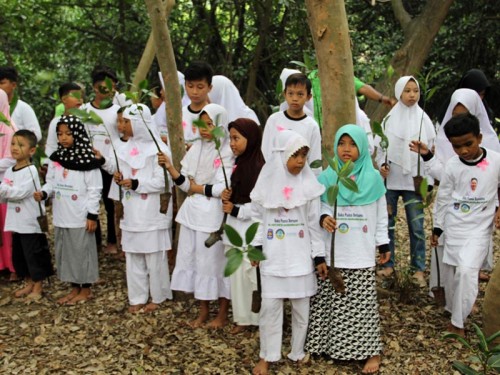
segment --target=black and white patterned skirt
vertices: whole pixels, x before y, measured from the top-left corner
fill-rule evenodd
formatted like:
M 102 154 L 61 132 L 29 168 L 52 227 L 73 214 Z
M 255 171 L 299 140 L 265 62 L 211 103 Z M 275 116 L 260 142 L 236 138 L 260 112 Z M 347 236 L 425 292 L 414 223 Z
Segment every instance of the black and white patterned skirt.
M 318 292 L 311 300 L 308 334 L 305 347 L 306 351 L 315 354 L 325 354 L 334 359 L 343 360 L 363 360 L 380 354 L 382 347 L 380 338 L 379 317 L 374 267 L 367 269 L 341 269 L 346 289 L 346 293 L 342 295 L 335 292 L 329 280 L 322 281 L 318 278 Z

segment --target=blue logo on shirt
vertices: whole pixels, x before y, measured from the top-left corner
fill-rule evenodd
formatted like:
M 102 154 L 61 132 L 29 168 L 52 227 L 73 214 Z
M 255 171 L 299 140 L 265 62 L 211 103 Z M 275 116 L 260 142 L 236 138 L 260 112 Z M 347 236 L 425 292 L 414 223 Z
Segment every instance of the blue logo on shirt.
M 285 237 L 285 233 L 282 229 L 278 229 L 276 232 L 276 238 L 281 240 L 282 239 Z
M 274 236 L 273 235 L 273 231 L 272 229 L 268 229 L 267 234 L 267 238 L 268 240 L 272 240 Z
M 349 230 L 349 226 L 345 223 L 341 223 L 338 228 L 338 231 L 343 234 L 347 233 Z

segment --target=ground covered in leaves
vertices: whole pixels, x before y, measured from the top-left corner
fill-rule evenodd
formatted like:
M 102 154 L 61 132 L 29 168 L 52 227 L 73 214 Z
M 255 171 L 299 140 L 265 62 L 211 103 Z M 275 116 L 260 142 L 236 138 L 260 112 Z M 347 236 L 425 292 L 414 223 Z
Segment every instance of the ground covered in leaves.
M 236 374 L 248 374 L 258 360 L 259 342 L 258 330 L 231 335 L 229 326 L 221 330 L 191 329 L 184 324 L 197 316 L 197 303 L 190 297 L 164 303 L 160 309 L 152 313 L 129 314 L 128 309 L 124 262 L 100 253 L 100 270 L 102 282 L 94 287 L 94 298 L 86 303 L 75 306 L 58 306 L 55 301 L 69 291 L 68 285 L 62 284 L 53 276 L 50 285 L 46 284 L 44 298 L 37 302 L 27 302 L 13 297 L 11 293 L 21 285 L 8 282 L 5 276 L 0 281 L 0 372 L 6 374 Z M 441 340 L 441 336 L 449 320 L 448 316 L 436 306 L 425 290 L 414 288 L 407 303 L 401 303 L 399 294 L 386 282 L 379 281 L 383 350 L 381 374 L 454 374 L 451 365 L 453 360 L 465 360 L 470 353 L 459 343 Z M 323 358 L 311 358 L 310 362 L 299 367 L 285 358 L 271 367 L 271 374 L 360 374 L 362 362 L 338 362 Z M 407 254 L 409 247 L 406 224 L 400 219 L 397 236 L 402 254 Z M 289 351 L 290 327 L 284 334 L 283 353 Z M 481 324 L 481 313 L 471 316 L 470 322 Z M 481 307 L 485 286 L 482 282 L 478 302 Z M 470 324 L 467 331 L 468 337 L 473 337 Z M 407 264 L 407 259 L 402 259 L 400 264 Z M 499 242 L 496 236 L 495 249 Z

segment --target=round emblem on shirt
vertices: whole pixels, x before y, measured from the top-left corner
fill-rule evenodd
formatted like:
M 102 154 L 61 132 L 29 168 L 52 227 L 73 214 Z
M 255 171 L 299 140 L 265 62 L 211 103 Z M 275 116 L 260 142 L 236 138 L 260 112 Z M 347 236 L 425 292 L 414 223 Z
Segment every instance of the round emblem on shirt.
M 108 138 L 105 139 L 105 144 L 107 145 L 111 143 L 110 139 Z
M 273 230 L 272 229 L 268 229 L 267 234 L 267 238 L 268 240 L 272 240 L 274 236 L 273 234 Z
M 17 206 L 15 208 L 15 212 L 18 213 L 21 211 L 21 207 Z
M 144 193 L 140 195 L 140 196 L 142 200 L 146 200 L 148 196 L 148 194 Z
M 282 239 L 285 237 L 285 233 L 282 229 L 278 229 L 277 231 L 276 229 L 276 238 L 281 240 Z
M 78 197 L 76 194 L 73 194 L 71 197 L 72 200 L 75 201 L 79 198 Z
M 304 231 L 302 230 L 300 230 L 298 234 L 299 238 L 304 238 Z
M 462 204 L 461 207 L 461 211 L 464 213 L 468 213 L 470 210 L 470 206 L 466 204 Z
M 364 225 L 362 229 L 363 232 L 366 233 L 368 232 L 368 229 L 367 225 Z
M 454 210 L 458 210 L 460 207 L 460 203 L 456 202 L 455 202 L 453 206 Z
M 131 197 L 131 195 L 130 191 L 126 191 L 125 196 L 125 197 L 128 201 Z
M 338 231 L 343 234 L 347 233 L 349 230 L 349 226 L 345 223 L 341 223 L 338 227 Z
M 57 194 L 55 195 L 56 197 L 56 199 L 61 199 L 61 194 L 59 191 L 55 193 Z

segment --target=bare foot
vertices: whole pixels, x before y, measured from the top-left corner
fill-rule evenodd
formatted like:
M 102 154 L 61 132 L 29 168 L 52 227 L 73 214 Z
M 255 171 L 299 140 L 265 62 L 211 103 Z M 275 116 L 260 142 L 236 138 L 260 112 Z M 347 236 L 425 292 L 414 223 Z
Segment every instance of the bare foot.
M 91 299 L 93 296 L 90 288 L 81 288 L 81 289 L 78 295 L 77 295 L 67 302 L 65 303 L 68 305 L 75 305 L 81 302 L 85 302 Z
M 367 359 L 363 368 L 362 371 L 363 374 L 370 374 L 375 373 L 379 371 L 380 363 L 380 357 L 381 356 L 377 355 Z
M 248 330 L 249 326 L 237 325 L 236 325 L 231 329 L 230 334 L 235 335 L 244 332 Z
M 40 291 L 41 292 L 36 292 L 34 291 L 32 292 L 26 296 L 26 299 L 32 301 L 37 301 L 41 299 L 43 295 L 44 294 Z
M 253 368 L 252 373 L 254 375 L 268 375 L 269 363 L 263 359 L 260 359 L 260 360 L 257 365 Z
M 208 317 L 203 317 L 200 315 L 197 319 L 192 321 L 188 323 L 188 326 L 192 328 L 198 328 L 203 327 L 204 323 L 207 321 Z
M 73 288 L 69 294 L 57 300 L 57 303 L 62 305 L 65 304 L 72 299 L 77 296 L 80 292 L 80 288 Z
M 149 313 L 147 312 L 152 312 L 160 308 L 161 307 L 157 304 L 150 302 L 152 303 L 148 303 L 144 308 L 144 312 Z
M 12 272 L 9 277 L 9 282 L 16 282 L 21 281 L 21 280 L 15 272 Z
M 133 305 L 129 306 L 128 311 L 130 313 L 137 313 L 141 311 L 144 308 L 145 304 L 139 304 L 137 305 Z
M 465 330 L 462 328 L 457 327 L 455 326 L 451 323 L 449 323 L 447 329 L 448 332 L 457 334 L 458 335 L 464 338 L 465 338 Z
M 17 290 L 14 294 L 14 295 L 16 298 L 20 298 L 29 295 L 32 291 L 34 286 L 33 283 L 28 283 L 22 288 Z
M 484 282 L 486 282 L 490 280 L 490 275 L 485 272 L 481 271 L 479 273 L 479 281 Z

